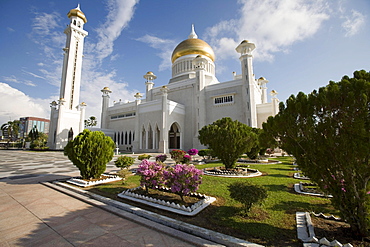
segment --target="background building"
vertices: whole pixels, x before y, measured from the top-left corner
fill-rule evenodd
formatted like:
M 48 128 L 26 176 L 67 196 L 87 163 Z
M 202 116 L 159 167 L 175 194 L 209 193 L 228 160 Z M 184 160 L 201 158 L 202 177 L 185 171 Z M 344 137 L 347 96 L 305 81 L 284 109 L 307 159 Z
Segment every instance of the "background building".
M 20 118 L 20 126 L 19 130 L 20 138 L 23 139 L 28 136 L 28 135 L 32 128 L 36 126 L 36 127 L 38 131 L 48 135 L 49 134 L 49 130 L 50 120 L 48 119 L 33 117 L 22 117 L 24 118 Z

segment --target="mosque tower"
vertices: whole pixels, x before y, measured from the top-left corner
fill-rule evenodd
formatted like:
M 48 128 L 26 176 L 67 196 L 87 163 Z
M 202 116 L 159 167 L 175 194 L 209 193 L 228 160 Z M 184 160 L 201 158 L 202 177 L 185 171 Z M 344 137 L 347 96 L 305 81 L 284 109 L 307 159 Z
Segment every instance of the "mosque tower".
M 66 35 L 66 46 L 63 48 L 64 54 L 60 92 L 60 97 L 58 102 L 54 101 L 51 104 L 50 130 L 49 132 L 48 145 L 50 149 L 58 150 L 64 148 L 70 139 L 74 138 L 78 133 L 82 132 L 84 127 L 85 109 L 86 103 L 79 103 L 83 51 L 84 39 L 89 33 L 83 29 L 83 25 L 88 21 L 78 5 L 77 8 L 70 10 L 67 15 L 70 20 L 70 23 L 64 31 Z

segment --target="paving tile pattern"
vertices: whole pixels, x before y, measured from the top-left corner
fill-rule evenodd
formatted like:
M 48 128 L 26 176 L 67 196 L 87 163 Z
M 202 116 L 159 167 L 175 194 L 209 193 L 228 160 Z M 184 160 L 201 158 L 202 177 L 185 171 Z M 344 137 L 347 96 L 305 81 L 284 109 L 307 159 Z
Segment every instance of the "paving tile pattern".
M 49 188 L 39 183 L 41 181 L 46 181 L 72 174 L 78 173 L 77 169 L 64 157 L 62 152 L 54 152 L 40 153 L 0 150 L 0 246 L 125 246 L 159 246 L 163 247 L 170 246 L 177 246 L 182 247 L 195 246 L 184 241 L 116 215 Z

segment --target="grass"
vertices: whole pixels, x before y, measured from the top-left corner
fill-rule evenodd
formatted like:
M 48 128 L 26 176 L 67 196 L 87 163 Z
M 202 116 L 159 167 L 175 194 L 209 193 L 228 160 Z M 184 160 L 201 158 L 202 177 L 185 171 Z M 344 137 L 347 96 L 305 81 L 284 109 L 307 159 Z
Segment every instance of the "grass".
M 252 164 L 251 168 L 260 170 L 264 175 L 260 177 L 250 178 L 230 178 L 207 176 L 203 175 L 203 183 L 197 192 L 216 197 L 217 201 L 196 216 L 192 217 L 179 216 L 157 210 L 146 208 L 153 211 L 193 224 L 214 230 L 250 241 L 269 246 L 300 246 L 297 240 L 295 214 L 298 211 L 311 211 L 327 213 L 338 215 L 338 213 L 331 205 L 329 199 L 296 194 L 293 189 L 293 184 L 300 181 L 293 178 L 292 157 L 280 157 L 281 164 L 266 165 L 264 164 Z M 239 213 L 241 210 L 242 205 L 230 198 L 228 190 L 228 185 L 237 181 L 243 181 L 247 179 L 252 183 L 264 186 L 268 191 L 268 197 L 262 205 L 252 207 L 250 214 L 246 217 Z M 125 185 L 119 182 L 96 186 L 92 190 L 96 193 L 115 198 L 117 194 L 126 189 L 139 186 L 139 176 L 132 176 L 127 179 Z M 222 166 L 220 162 L 203 165 L 198 165 L 197 168 L 202 169 L 207 167 Z

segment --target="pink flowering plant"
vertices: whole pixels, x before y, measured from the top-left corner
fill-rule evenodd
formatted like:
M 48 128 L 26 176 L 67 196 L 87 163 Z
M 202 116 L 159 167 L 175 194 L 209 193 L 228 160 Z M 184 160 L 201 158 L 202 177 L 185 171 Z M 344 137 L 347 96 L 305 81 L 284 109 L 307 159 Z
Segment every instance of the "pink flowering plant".
M 192 156 L 193 156 L 198 154 L 198 150 L 194 148 L 189 150 L 188 149 L 187 153 Z
M 139 166 L 137 170 L 137 174 L 141 176 L 140 185 L 145 188 L 145 189 L 148 194 L 148 189 L 151 188 L 156 188 L 157 186 L 161 186 L 165 185 L 165 181 L 164 174 L 165 168 L 162 163 L 150 162 L 147 160 L 143 160 Z
M 164 172 L 164 174 L 166 181 L 166 186 L 170 188 L 172 192 L 178 194 L 183 202 L 183 196 L 185 196 L 192 192 L 198 191 L 199 186 L 202 182 L 202 177 L 203 173 L 200 169 L 196 169 L 194 165 L 178 164 L 170 168 Z
M 176 163 L 181 163 L 183 159 L 184 155 L 186 155 L 186 152 L 182 150 L 176 149 L 175 149 L 171 151 L 170 154 L 172 159 L 175 160 Z
M 192 159 L 190 155 L 184 155 L 182 160 L 181 161 L 182 164 L 189 164 L 191 160 Z

